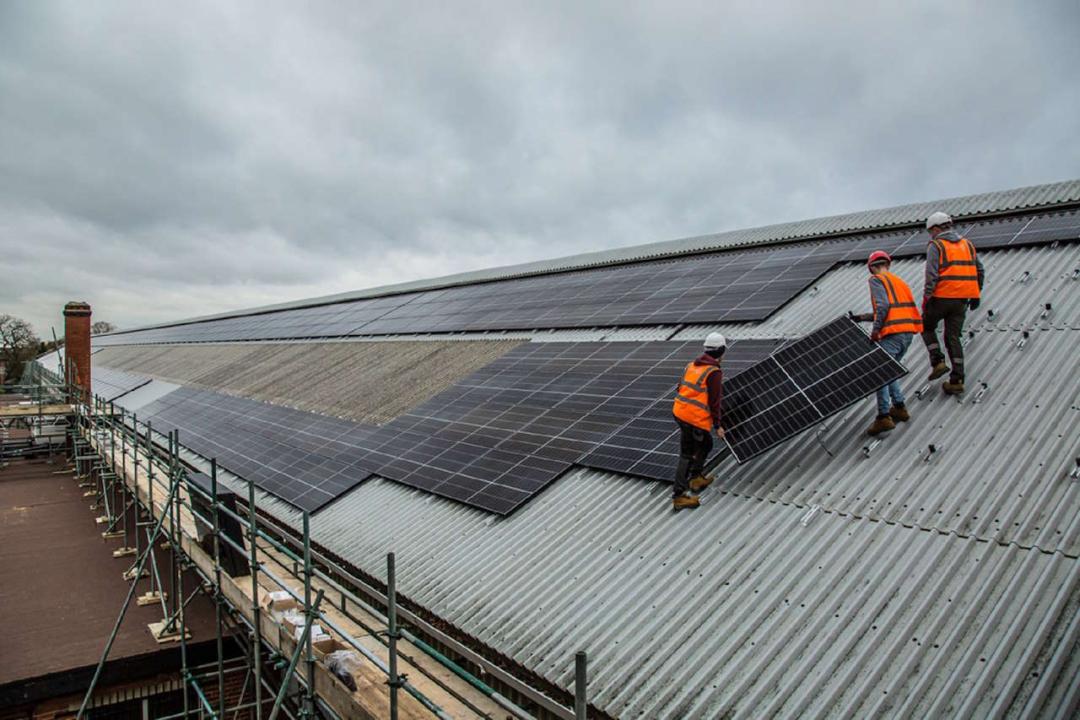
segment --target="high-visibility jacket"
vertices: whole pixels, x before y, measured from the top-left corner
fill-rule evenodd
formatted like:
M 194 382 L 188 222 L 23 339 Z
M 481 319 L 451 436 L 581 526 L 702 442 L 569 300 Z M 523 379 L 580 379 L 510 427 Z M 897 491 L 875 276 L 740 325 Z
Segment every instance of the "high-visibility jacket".
M 691 361 L 687 366 L 682 379 L 679 384 L 673 405 L 673 413 L 677 419 L 708 431 L 712 430 L 712 419 L 708 402 L 708 391 L 707 382 L 710 375 L 715 372 L 719 371 L 719 367 L 710 365 L 702 366 Z
M 886 316 L 880 328 L 880 336 L 884 337 L 892 334 L 907 333 L 922 333 L 922 322 L 912 293 L 908 285 L 898 276 L 888 271 L 884 271 L 870 277 L 872 283 L 874 278 L 880 279 L 884 286 L 888 300 L 888 308 Z M 871 300 L 874 305 L 874 293 L 871 291 Z M 877 308 L 875 303 L 875 316 L 877 313 Z
M 977 299 L 980 297 L 975 248 L 968 239 L 961 237 L 959 241 L 954 242 L 937 239 L 932 240 L 938 251 L 938 280 L 931 297 L 948 298 Z

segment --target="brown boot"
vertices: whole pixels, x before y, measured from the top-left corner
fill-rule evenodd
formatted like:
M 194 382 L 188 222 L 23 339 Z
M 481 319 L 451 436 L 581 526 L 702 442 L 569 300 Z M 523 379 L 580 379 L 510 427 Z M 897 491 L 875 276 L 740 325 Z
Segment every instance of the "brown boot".
M 965 388 L 963 380 L 956 381 L 950 380 L 943 383 L 942 388 L 945 394 L 950 395 L 958 395 L 963 393 Z
M 904 404 L 898 404 L 892 406 L 888 415 L 896 422 L 906 422 L 910 420 L 910 415 Z
M 892 418 L 888 415 L 879 415 L 867 431 L 867 434 L 871 436 L 876 436 L 884 432 L 889 431 L 895 428 L 895 424 Z
M 700 506 L 700 501 L 697 496 L 688 494 L 684 494 L 673 497 L 673 511 L 679 511 L 683 509 L 692 509 Z
M 927 380 L 932 381 L 937 379 L 949 372 L 949 366 L 943 361 L 933 364 L 933 366 Z
M 713 478 L 700 473 L 689 481 L 690 492 L 697 493 L 703 490 L 709 486 L 713 480 Z

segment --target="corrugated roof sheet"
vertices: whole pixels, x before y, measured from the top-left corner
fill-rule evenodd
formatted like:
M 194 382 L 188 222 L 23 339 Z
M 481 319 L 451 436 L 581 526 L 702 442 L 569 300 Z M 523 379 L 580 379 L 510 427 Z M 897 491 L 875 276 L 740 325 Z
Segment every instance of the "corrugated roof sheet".
M 376 573 L 385 551 L 397 552 L 400 590 L 486 643 L 564 687 L 572 686 L 574 650 L 585 648 L 591 656 L 591 701 L 615 716 L 644 717 L 942 716 L 966 705 L 979 717 L 995 705 L 1021 710 L 1057 651 L 1068 660 L 1050 682 L 1057 696 L 1034 706 L 1041 714 L 1062 701 L 1061 681 L 1073 677 L 1080 661 L 1071 651 L 1078 637 L 1047 633 L 1080 603 L 1080 567 L 1074 558 L 824 511 L 807 518 L 807 507 L 711 492 L 697 513 L 674 515 L 667 511 L 667 486 L 584 470 L 575 472 L 511 518 L 502 520 L 379 480 L 370 481 L 314 519 L 315 535 L 337 553 Z
M 134 328 L 125 332 L 212 319 L 423 290 L 499 279 L 593 267 L 602 265 L 722 249 L 760 245 L 791 240 L 909 225 L 923 222 L 932 211 L 943 209 L 958 217 L 970 217 L 1080 202 L 1080 179 L 1052 183 L 873 210 L 639 245 L 469 272 L 269 305 Z
M 397 553 L 400 591 L 476 638 L 565 688 L 572 686 L 574 650 L 590 652 L 590 699 L 607 712 L 624 717 L 1076 717 L 1080 704 L 1080 480 L 1069 476 L 1080 454 L 1080 278 L 1080 245 L 984 252 L 988 276 L 984 306 L 972 314 L 967 394 L 961 403 L 933 392 L 916 399 L 927 369 L 924 349 L 917 339 L 907 359 L 912 372 L 904 382 L 913 419 L 864 456 L 865 430 L 874 413 L 869 399 L 755 461 L 739 467 L 724 465 L 701 510 L 673 515 L 668 510 L 669 485 L 581 469 L 567 474 L 509 518 L 500 518 L 377 478 L 365 482 L 311 519 L 317 541 L 378 578 L 387 552 Z M 750 335 L 796 336 L 848 309 L 862 311 L 868 304 L 864 267 L 853 264 L 835 269 L 765 324 L 738 327 Z M 299 521 L 296 511 L 260 492 L 260 504 L 292 525 Z M 920 289 L 921 263 L 902 260 L 892 268 Z M 684 330 L 698 337 L 710 328 Z

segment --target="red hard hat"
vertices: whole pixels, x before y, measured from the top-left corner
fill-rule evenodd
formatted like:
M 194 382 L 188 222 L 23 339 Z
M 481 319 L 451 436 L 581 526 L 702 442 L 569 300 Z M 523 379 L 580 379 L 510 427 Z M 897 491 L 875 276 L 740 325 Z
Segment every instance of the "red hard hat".
M 872 266 L 878 263 L 885 262 L 891 263 L 891 257 L 887 252 L 878 250 L 880 251 L 875 251 L 868 257 L 867 266 Z

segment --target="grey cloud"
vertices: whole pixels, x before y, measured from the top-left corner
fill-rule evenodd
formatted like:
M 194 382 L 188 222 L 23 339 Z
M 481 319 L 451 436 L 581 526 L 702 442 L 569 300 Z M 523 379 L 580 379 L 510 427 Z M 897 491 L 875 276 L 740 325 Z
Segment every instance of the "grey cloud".
M 1076 3 L 600 3 L 189 3 L 179 6 L 126 3 L 29 2 L 0 4 L 0 246 L 8 279 L 0 287 L 0 309 L 25 315 L 44 333 L 67 298 L 93 301 L 99 317 L 131 325 L 543 257 L 1055 180 L 1080 175 L 1080 148 L 1073 138 L 1080 97 L 1073 77 L 1080 58 L 1074 35 L 1080 16 Z M 74 267 L 58 259 L 77 250 L 83 259 Z

